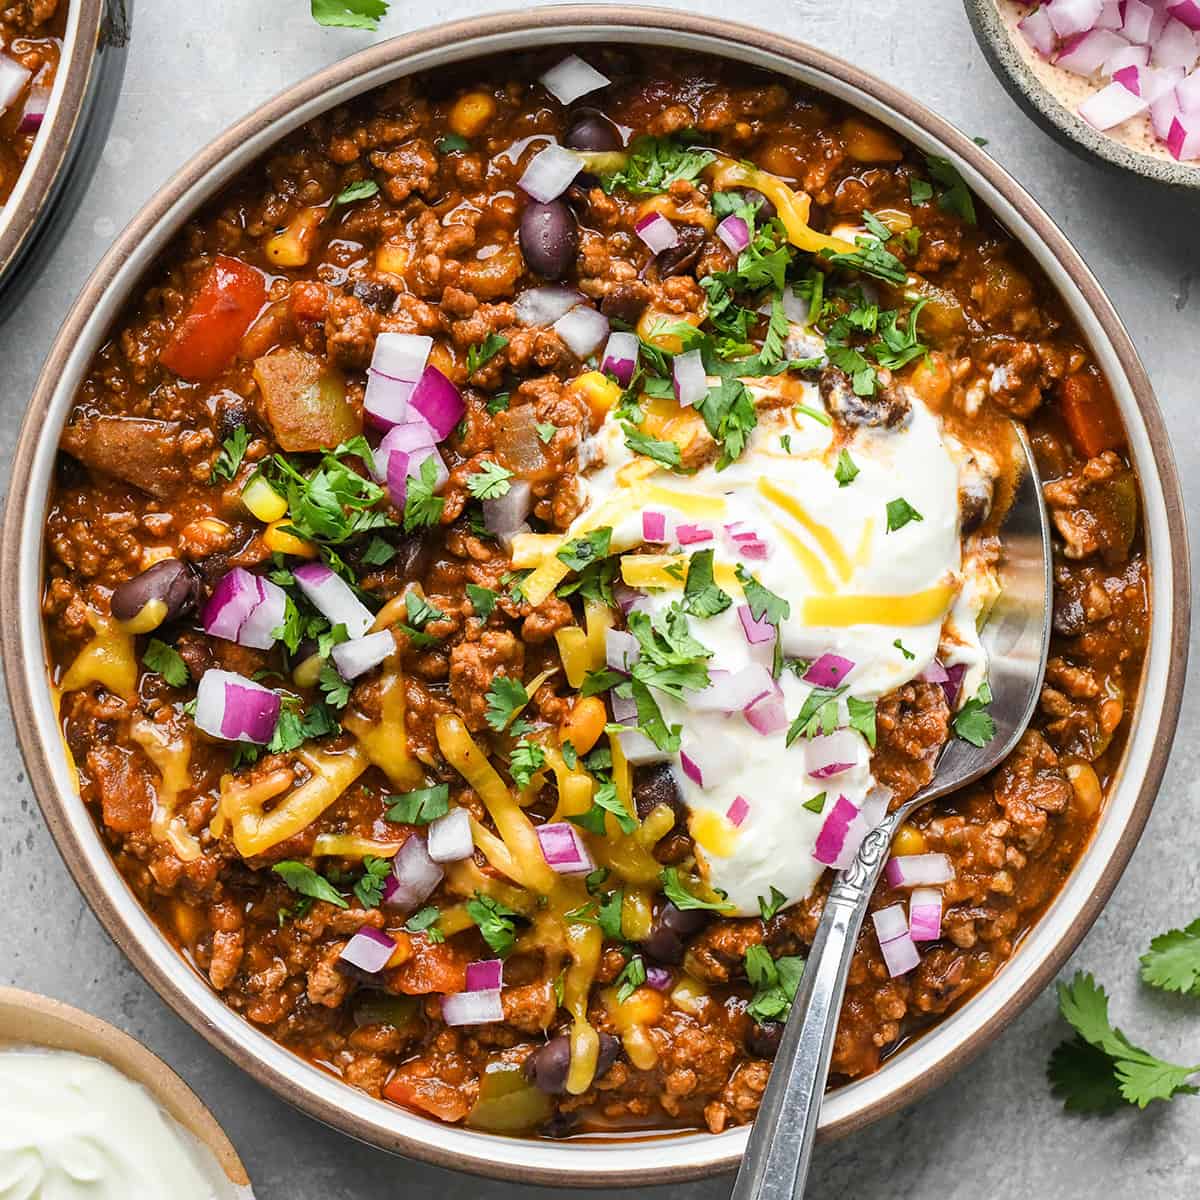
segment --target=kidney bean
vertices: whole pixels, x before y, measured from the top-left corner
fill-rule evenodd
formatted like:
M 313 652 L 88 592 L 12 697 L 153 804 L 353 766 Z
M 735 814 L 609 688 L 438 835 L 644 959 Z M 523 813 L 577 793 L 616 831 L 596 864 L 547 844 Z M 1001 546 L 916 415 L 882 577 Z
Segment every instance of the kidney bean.
M 622 141 L 619 131 L 605 116 L 593 109 L 580 109 L 574 115 L 564 141 L 567 147 L 575 150 L 608 152 L 622 149 Z
M 525 1074 L 541 1090 L 553 1096 L 565 1093 L 570 1064 L 570 1037 L 562 1033 L 551 1039 L 531 1055 L 525 1064 Z M 597 1064 L 594 1079 L 600 1079 L 614 1063 L 620 1051 L 620 1042 L 616 1037 L 601 1032 Z
M 154 622 L 138 632 L 146 632 L 165 623 L 179 618 L 195 608 L 200 592 L 200 582 L 194 570 L 186 563 L 177 559 L 166 559 L 160 561 L 133 578 L 120 584 L 114 589 L 111 600 L 111 611 L 114 617 L 123 622 L 131 622 L 142 616 Z
M 568 205 L 559 198 L 545 204 L 530 201 L 526 206 L 520 218 L 519 237 L 521 250 L 527 264 L 535 273 L 546 279 L 555 280 L 562 278 L 574 262 L 578 241 L 578 231 L 575 217 Z

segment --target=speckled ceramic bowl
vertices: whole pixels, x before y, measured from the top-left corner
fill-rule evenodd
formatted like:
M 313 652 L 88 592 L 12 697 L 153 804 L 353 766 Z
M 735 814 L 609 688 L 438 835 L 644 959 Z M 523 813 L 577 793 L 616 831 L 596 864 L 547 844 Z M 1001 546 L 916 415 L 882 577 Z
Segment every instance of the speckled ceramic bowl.
M 222 1174 L 230 1185 L 223 1194 L 237 1196 L 239 1200 L 254 1200 L 246 1171 L 235 1149 L 211 1113 L 175 1072 L 138 1042 L 110 1024 L 66 1004 L 38 994 L 9 987 L 0 987 L 0 1049 L 10 1046 L 62 1050 L 102 1060 L 148 1091 L 160 1107 L 210 1156 L 209 1170 L 220 1173 L 211 1182 L 219 1189 Z
M 1046 85 L 1056 68 L 1040 61 L 1016 30 L 1002 7 L 1003 0 L 964 0 L 965 10 L 979 45 L 1000 82 L 1026 113 L 1059 142 L 1083 156 L 1156 182 L 1174 186 L 1200 189 L 1200 163 L 1177 162 L 1164 151 L 1160 154 L 1146 152 L 1125 144 L 1088 124 Z
M 112 245 L 67 316 L 42 370 L 18 444 L 0 551 L 0 646 L 18 736 L 44 816 L 72 874 L 113 938 L 171 1007 L 230 1059 L 303 1111 L 373 1145 L 430 1162 L 529 1185 L 636 1187 L 705 1178 L 737 1167 L 747 1142 L 745 1125 L 716 1135 L 689 1131 L 559 1140 L 503 1137 L 433 1120 L 370 1096 L 296 1056 L 228 1006 L 167 940 L 119 873 L 73 782 L 51 700 L 40 604 L 46 510 L 60 433 L 91 361 L 155 260 L 201 207 L 290 131 L 353 97 L 402 77 L 481 57 L 544 47 L 577 50 L 598 42 L 672 47 L 752 64 L 852 104 L 925 152 L 951 157 L 972 189 L 1038 263 L 1091 346 L 1120 407 L 1142 488 L 1152 612 L 1142 684 L 1122 759 L 1093 839 L 1056 898 L 995 979 L 936 1027 L 889 1058 L 881 1070 L 830 1093 L 821 1108 L 820 1133 L 826 1138 L 859 1130 L 939 1084 L 983 1048 L 1048 984 L 1102 909 L 1137 842 L 1162 776 L 1178 716 L 1186 668 L 1190 606 L 1189 562 L 1182 496 L 1168 437 L 1145 370 L 1116 312 L 1078 253 L 1027 192 L 968 138 L 905 93 L 820 50 L 760 29 L 676 11 L 607 4 L 532 8 L 443 25 L 376 45 L 315 74 L 266 103 L 212 142 L 161 188 Z

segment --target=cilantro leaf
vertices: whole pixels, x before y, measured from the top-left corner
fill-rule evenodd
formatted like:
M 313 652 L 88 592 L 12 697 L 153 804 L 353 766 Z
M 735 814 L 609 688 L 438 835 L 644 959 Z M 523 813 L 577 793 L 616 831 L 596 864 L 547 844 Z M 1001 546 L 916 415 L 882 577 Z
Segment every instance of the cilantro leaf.
M 1200 917 L 1182 929 L 1175 929 L 1159 935 L 1153 939 L 1147 952 L 1140 959 L 1142 980 L 1150 985 L 1164 990 L 1200 996 Z
M 897 498 L 887 503 L 887 533 L 896 532 L 911 522 L 920 522 L 924 520 L 923 516 L 916 510 L 903 498 Z
M 614 982 L 617 987 L 617 997 L 618 1003 L 624 1003 L 636 989 L 646 983 L 647 976 L 643 958 L 639 955 L 631 958 L 625 966 Z
M 572 539 L 558 551 L 556 557 L 573 571 L 581 572 L 590 564 L 608 556 L 612 532 L 612 528 L 607 525 Z
M 367 855 L 362 860 L 363 874 L 353 885 L 354 894 L 364 908 L 378 907 L 382 899 L 385 882 L 391 870 L 391 863 L 389 859 Z
M 321 667 L 318 683 L 324 697 L 325 702 L 338 709 L 344 708 L 348 702 L 351 689 L 351 683 L 344 681 L 330 662 L 324 662 Z
M 533 775 L 545 765 L 545 754 L 543 749 L 534 743 L 522 740 L 514 746 L 510 755 L 509 768 L 511 776 L 519 789 L 527 788 Z
M 405 595 L 405 605 L 408 622 L 418 630 L 422 630 L 430 623 L 435 623 L 446 619 L 446 614 L 434 606 L 414 589 L 410 589 Z
M 637 707 L 638 728 L 654 743 L 657 748 L 668 753 L 675 753 L 679 750 L 681 726 L 677 725 L 668 727 L 657 703 L 643 680 L 635 677 L 631 682 L 632 694 Z
M 995 736 L 997 729 L 995 721 L 987 710 L 992 698 L 989 685 L 984 681 L 975 697 L 968 700 L 953 717 L 952 724 L 957 736 L 978 747 L 984 746 Z
M 705 397 L 695 404 L 709 432 L 722 448 L 716 469 L 722 470 L 738 459 L 744 451 L 748 437 L 757 424 L 757 414 L 751 395 L 739 378 L 723 377 L 718 385 L 710 387 Z
M 410 476 L 408 480 L 403 520 L 405 533 L 416 529 L 435 525 L 441 520 L 446 500 L 433 494 L 437 483 L 437 470 L 432 456 L 422 461 L 418 476 Z
M 186 685 L 191 677 L 185 662 L 176 649 L 156 638 L 152 638 L 147 645 L 143 658 L 143 663 L 147 670 L 158 673 L 168 685 L 178 688 Z
M 585 697 L 599 694 L 625 682 L 626 678 L 624 674 L 606 668 L 587 672 L 580 689 L 581 696 Z
M 761 918 L 765 922 L 771 920 L 782 908 L 787 902 L 787 897 L 773 885 L 771 885 L 769 898 L 758 897 L 758 902 Z
M 476 925 L 489 948 L 501 958 L 507 957 L 515 945 L 515 925 L 512 919 L 518 915 L 515 910 L 498 900 L 477 891 L 472 899 L 468 900 L 465 905 L 466 911 Z
M 323 455 L 318 466 L 306 476 L 284 454 L 276 454 L 271 461 L 271 469 L 287 496 L 289 524 L 284 529 L 303 539 L 337 545 L 358 534 L 393 524 L 390 517 L 377 507 L 386 495 L 385 488 L 350 467 L 347 458 L 373 462 L 372 449 L 362 436 L 357 436 Z
M 916 655 L 905 647 L 900 638 L 896 638 L 892 645 L 901 652 L 905 660 L 910 661 L 915 660 Z
M 608 894 L 600 901 L 595 920 L 607 938 L 620 941 L 624 939 L 622 924 L 623 890 L 618 888 Z
M 211 469 L 210 484 L 219 480 L 232 481 L 241 465 L 250 441 L 250 434 L 245 425 L 239 425 L 228 438 L 223 441 L 221 450 Z
M 942 190 L 938 197 L 939 208 L 959 215 L 968 225 L 977 225 L 977 217 L 972 195 L 956 166 L 948 158 L 934 155 L 926 155 L 926 162 L 935 182 L 941 186 Z
M 735 569 L 736 576 L 743 588 L 745 597 L 755 621 L 765 620 L 776 627 L 790 616 L 790 603 L 767 588 L 739 562 Z
M 1093 1114 L 1108 1114 L 1123 1105 L 1124 1099 L 1116 1080 L 1112 1061 L 1105 1052 L 1091 1045 L 1079 1035 L 1072 1040 L 1061 1042 L 1052 1053 L 1048 1065 L 1047 1074 L 1054 1092 L 1062 1097 L 1066 1111 Z
M 914 176 L 910 181 L 910 198 L 913 206 L 921 206 L 928 203 L 934 193 L 933 185 L 926 180 Z
M 857 396 L 872 396 L 876 393 L 877 376 L 874 368 L 867 360 L 860 351 L 850 346 L 840 346 L 826 342 L 826 354 L 831 364 L 837 367 L 850 377 L 852 389 Z
M 818 815 L 823 812 L 827 799 L 827 792 L 822 791 L 803 803 L 802 807 L 806 810 Z
M 746 1011 L 757 1021 L 786 1020 L 805 966 L 805 960 L 797 956 L 784 956 L 774 960 L 763 945 L 753 945 L 746 950 L 744 958 L 747 977 L 755 991 Z
M 876 745 L 876 702 L 863 700 L 851 696 L 847 698 L 848 716 L 848 726 L 862 735 L 873 750 Z
M 348 902 L 325 878 L 303 863 L 292 861 L 282 861 L 272 866 L 272 871 L 281 877 L 286 885 L 293 891 L 316 900 L 322 900 L 341 908 L 349 908 Z
M 627 446 L 633 453 L 642 455 L 670 468 L 675 468 L 681 465 L 681 453 L 679 445 L 672 441 L 654 439 L 627 422 L 623 422 Z
M 491 589 L 477 585 L 468 583 L 466 587 L 466 593 L 478 617 L 482 620 L 486 621 L 494 610 L 497 598 L 497 593 Z
M 364 179 L 350 184 L 334 198 L 333 204 L 335 207 L 370 198 L 376 195 L 379 191 L 379 186 L 374 180 Z
M 800 711 L 788 730 L 784 744 L 789 747 L 801 736 L 811 738 L 819 733 L 830 734 L 840 726 L 840 713 L 838 700 L 845 690 L 844 686 L 837 689 L 814 687 L 805 699 Z
M 386 819 L 392 822 L 418 825 L 427 824 L 449 812 L 449 789 L 447 784 L 442 783 L 387 797 Z
M 466 478 L 467 491 L 474 497 L 482 501 L 499 499 L 509 492 L 513 473 L 497 462 L 485 459 L 480 465 L 480 469 Z
M 378 20 L 388 12 L 388 0 L 311 0 L 311 14 L 315 21 L 322 26 L 361 29 L 374 32 L 378 29 Z
M 487 709 L 485 716 L 488 725 L 497 732 L 502 732 L 523 708 L 529 703 L 530 697 L 523 683 L 518 679 L 498 674 L 493 679 L 486 693 Z
M 558 427 L 552 423 L 548 422 L 535 422 L 535 429 L 540 441 L 544 444 L 549 444 L 557 433 Z
M 444 155 L 457 152 L 463 152 L 470 149 L 470 142 L 466 137 L 456 134 L 448 134 L 439 139 L 435 144 L 435 148 L 438 153 Z
M 690 149 L 676 138 L 666 137 L 640 136 L 630 144 L 625 166 L 614 172 L 600 174 L 600 185 L 608 195 L 619 188 L 633 195 L 651 195 L 667 191 L 671 183 L 680 180 L 694 180 L 715 158 L 709 151 Z
M 759 353 L 759 363 L 764 367 L 770 367 L 782 361 L 785 357 L 785 344 L 790 330 L 790 326 L 780 294 L 774 294 L 772 298 L 772 307 L 762 348 Z
M 853 269 L 894 284 L 905 284 L 909 275 L 903 263 L 875 237 L 857 236 L 855 240 L 856 250 L 852 252 L 834 252 L 828 249 L 820 251 L 822 255 L 835 265 Z
M 396 549 L 389 543 L 377 535 L 371 538 L 361 557 L 361 561 L 364 565 L 377 566 L 385 565 L 395 557 Z
M 717 902 L 708 901 L 694 895 L 683 886 L 676 867 L 666 867 L 660 873 L 659 877 L 665 897 L 678 908 L 682 910 L 694 909 L 728 913 L 733 907 L 723 895 Z
M 682 603 L 685 611 L 701 619 L 711 618 L 728 609 L 732 603 L 732 598 L 714 582 L 714 549 L 696 551 L 690 556 Z
M 440 913 L 436 906 L 429 905 L 422 908 L 409 917 L 404 926 L 405 930 L 411 933 L 424 933 L 431 943 L 440 943 L 445 941 L 445 935 L 435 927 L 440 917 Z
M 840 450 L 834 474 L 839 487 L 847 486 L 859 475 L 859 469 L 845 448 Z
M 605 813 L 611 813 L 616 820 L 621 832 L 628 835 L 636 832 L 638 825 L 637 819 L 632 816 L 618 797 L 615 784 L 610 780 L 605 780 L 596 790 L 591 808 L 581 815 L 569 817 L 569 820 L 592 833 L 602 836 L 606 833 Z
M 472 375 L 503 350 L 509 344 L 507 339 L 491 331 L 486 337 L 483 342 L 468 348 L 467 359 L 467 366 L 468 374 Z
M 900 327 L 898 311 L 887 310 L 880 313 L 877 326 L 880 340 L 869 345 L 867 351 L 881 365 L 893 371 L 899 370 L 918 357 L 927 353 L 928 348 L 918 339 L 917 321 L 928 300 L 922 299 L 910 309 L 906 327 Z

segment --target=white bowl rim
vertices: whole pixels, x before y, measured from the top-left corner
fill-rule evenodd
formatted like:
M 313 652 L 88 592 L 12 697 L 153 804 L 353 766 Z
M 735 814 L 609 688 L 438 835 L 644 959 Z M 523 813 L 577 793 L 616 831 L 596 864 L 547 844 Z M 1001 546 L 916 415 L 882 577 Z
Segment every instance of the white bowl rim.
M 358 1092 L 293 1055 L 228 1008 L 163 937 L 121 878 L 72 785 L 50 697 L 39 601 L 44 519 L 57 439 L 89 362 L 148 266 L 195 209 L 282 136 L 316 114 L 390 79 L 465 59 L 545 45 L 625 40 L 708 53 L 765 67 L 844 99 L 925 150 L 952 155 L 970 186 L 1036 259 L 1070 309 L 1111 382 L 1130 435 L 1130 449 L 1141 478 L 1153 608 L 1141 696 L 1124 757 L 1094 839 L 1067 883 L 1009 963 L 980 994 L 873 1074 L 830 1095 L 822 1112 L 822 1136 L 839 1136 L 895 1110 L 940 1082 L 982 1048 L 1047 983 L 1096 917 L 1136 844 L 1158 786 L 1179 712 L 1186 662 L 1190 604 L 1188 550 L 1179 482 L 1158 406 L 1131 341 L 1087 266 L 1036 202 L 969 139 L 916 102 L 851 65 L 799 43 L 731 22 L 660 10 L 619 6 L 552 7 L 461 21 L 380 43 L 308 78 L 258 109 L 205 148 L 165 185 L 119 237 L 94 272 L 61 328 L 36 389 L 19 440 L 4 526 L 0 618 L 7 681 L 20 741 L 39 802 L 68 867 L 112 937 L 166 1001 L 226 1056 L 306 1112 L 362 1140 L 425 1161 L 518 1182 L 581 1186 L 645 1185 L 703 1177 L 736 1167 L 746 1142 L 746 1127 L 719 1134 L 673 1133 L 585 1142 L 502 1138 L 436 1122 Z

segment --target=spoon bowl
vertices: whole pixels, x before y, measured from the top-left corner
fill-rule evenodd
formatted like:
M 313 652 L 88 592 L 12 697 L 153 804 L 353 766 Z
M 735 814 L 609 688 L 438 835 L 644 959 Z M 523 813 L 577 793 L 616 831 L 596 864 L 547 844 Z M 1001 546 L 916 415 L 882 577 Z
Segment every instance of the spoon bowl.
M 942 750 L 932 782 L 893 811 L 865 837 L 853 864 L 838 875 L 830 891 L 733 1189 L 732 1200 L 789 1200 L 803 1195 L 849 969 L 859 931 L 897 828 L 924 804 L 974 782 L 1003 761 L 1022 736 L 1038 702 L 1046 664 L 1051 627 L 1052 589 L 1050 533 L 1038 470 L 1025 431 L 1013 426 L 1020 475 L 1001 528 L 1000 593 L 979 636 L 988 656 L 989 713 L 996 726 L 993 735 L 981 745 L 961 737 L 952 738 Z

